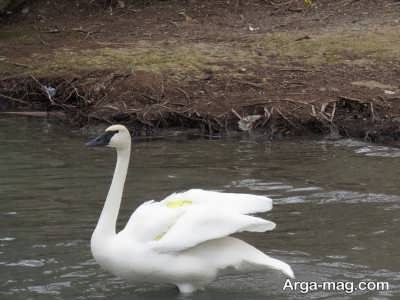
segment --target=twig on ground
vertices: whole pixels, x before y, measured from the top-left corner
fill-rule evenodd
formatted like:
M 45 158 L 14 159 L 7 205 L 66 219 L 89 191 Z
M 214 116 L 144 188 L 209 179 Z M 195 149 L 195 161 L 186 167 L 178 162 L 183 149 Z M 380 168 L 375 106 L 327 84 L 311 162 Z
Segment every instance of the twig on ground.
M 311 72 L 314 70 L 309 70 L 301 68 L 282 68 L 278 70 L 282 71 L 297 72 Z
M 91 101 L 79 93 L 78 89 L 74 86 L 72 86 L 72 83 L 71 85 L 75 91 L 76 95 L 80 98 L 84 100 L 88 105 L 89 103 L 90 105 Z
M 44 31 L 40 31 L 43 33 L 47 33 L 52 34 L 59 33 L 62 31 L 56 27 L 56 28 L 51 29 Z
M 51 104 L 56 104 L 56 103 L 53 99 L 50 93 L 49 92 L 48 88 L 40 83 L 39 80 L 38 80 L 32 75 L 29 76 L 40 86 L 42 91 L 46 94 Z
M 92 35 L 98 33 L 98 31 L 90 31 L 86 30 L 81 27 L 77 28 L 72 28 L 71 31 L 73 31 L 86 34 L 84 40 L 85 40 Z
M 137 45 L 137 43 L 131 42 L 110 42 L 94 41 L 98 44 L 103 45 Z
M 294 40 L 295 41 L 300 41 L 310 39 L 312 38 L 308 35 L 306 35 L 301 37 L 300 37 Z
M 241 121 L 243 119 L 237 112 L 234 108 L 231 109 L 232 113 L 234 113 Z
M 55 111 L 51 112 L 45 111 L 20 111 L 16 112 L 0 112 L 0 114 L 14 115 L 18 116 L 22 116 L 41 117 L 53 117 L 64 118 L 66 117 L 65 113 L 64 113 L 60 111 Z
M 279 109 L 280 108 L 276 108 L 277 113 L 285 120 L 293 127 L 296 127 L 294 123 L 283 114 Z
M 0 98 L 4 98 L 9 100 L 15 102 L 26 105 L 30 104 L 29 103 L 21 99 L 20 99 L 10 96 L 2 94 L 0 94 Z
M 336 110 L 336 102 L 334 102 L 333 105 L 333 107 L 331 115 L 330 122 L 332 123 L 335 116 Z
M 184 90 L 181 88 L 177 87 L 176 89 L 182 93 L 183 93 L 186 99 L 187 104 L 191 103 L 190 102 L 190 97 L 188 93 Z
M 370 107 L 371 113 L 372 121 L 374 121 L 377 119 L 375 117 L 374 106 L 372 102 L 370 103 Z
M 262 83 L 254 83 L 249 81 L 241 80 L 237 80 L 236 82 L 246 85 L 252 86 L 258 88 L 265 88 L 266 84 Z
M 345 100 L 353 101 L 362 103 L 364 102 L 366 102 L 360 99 L 354 98 L 346 96 L 339 96 L 340 99 Z
M 311 116 L 316 117 L 316 113 L 315 106 L 313 105 L 311 105 Z
M 1 61 L 1 62 L 12 65 L 25 68 L 32 68 L 32 66 L 25 64 L 15 62 L 4 60 Z
M 265 100 L 257 102 L 250 103 L 246 103 L 240 106 L 243 107 L 254 106 L 259 105 L 263 105 L 273 103 L 289 102 L 295 104 L 312 105 L 310 101 L 310 103 L 298 100 L 289 99 L 285 98 L 287 99 L 271 100 Z
M 271 110 L 267 110 L 269 109 L 265 106 L 264 107 L 264 116 L 266 117 L 264 121 L 262 122 L 261 127 L 264 127 L 267 122 L 269 121 L 272 116 L 274 111 L 274 107 L 271 108 Z
M 149 100 L 153 103 L 158 103 L 161 102 L 157 99 L 153 97 L 149 96 L 145 94 L 142 94 L 143 97 Z
M 48 43 L 42 39 L 41 35 L 39 35 L 38 38 L 41 43 L 45 46 L 48 46 Z

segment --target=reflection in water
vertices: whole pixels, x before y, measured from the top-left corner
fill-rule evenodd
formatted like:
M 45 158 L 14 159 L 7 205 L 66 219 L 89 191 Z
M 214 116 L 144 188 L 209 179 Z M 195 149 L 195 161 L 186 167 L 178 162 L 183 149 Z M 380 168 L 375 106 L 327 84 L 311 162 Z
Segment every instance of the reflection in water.
M 371 145 L 350 140 L 335 142 L 289 141 L 269 143 L 256 143 L 252 141 L 222 140 L 177 140 L 135 142 L 133 152 L 134 160 L 129 173 L 119 224 L 123 226 L 133 209 L 145 200 L 162 198 L 172 192 L 194 187 L 235 192 L 244 192 L 267 195 L 273 198 L 276 206 L 266 217 L 279 224 L 275 231 L 262 234 L 244 234 L 240 236 L 265 252 L 291 263 L 299 280 L 334 281 L 389 281 L 390 291 L 364 294 L 359 290 L 350 296 L 333 292 L 320 291 L 308 294 L 306 299 L 397 299 L 400 294 L 399 224 L 400 190 L 399 184 L 398 149 Z M 1 119 L 0 124 L 0 218 L 1 222 L 0 245 L 0 299 L 13 299 L 111 299 L 303 299 L 305 295 L 282 290 L 285 278 L 274 272 L 222 277 L 204 291 L 188 296 L 180 296 L 173 287 L 161 285 L 141 285 L 129 284 L 99 269 L 90 254 L 89 241 L 105 197 L 113 170 L 115 155 L 112 151 L 87 149 L 82 145 L 87 138 L 45 122 L 20 119 Z
M 349 139 L 342 140 L 336 141 L 332 143 L 340 147 L 345 146 L 350 147 L 354 149 L 354 152 L 360 154 L 368 156 L 377 157 L 389 157 L 393 158 L 400 157 L 400 149 L 396 147 L 381 146 L 377 145 L 369 144 L 365 142 L 356 141 Z

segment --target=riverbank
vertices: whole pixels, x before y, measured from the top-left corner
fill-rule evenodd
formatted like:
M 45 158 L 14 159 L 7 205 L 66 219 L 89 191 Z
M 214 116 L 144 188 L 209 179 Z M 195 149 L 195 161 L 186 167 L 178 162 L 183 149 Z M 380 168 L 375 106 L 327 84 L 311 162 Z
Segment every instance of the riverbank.
M 21 12 L 11 19 L 2 22 L 0 33 L 0 110 L 4 113 L 15 112 L 39 116 L 53 115 L 77 126 L 83 126 L 104 122 L 109 123 L 122 122 L 135 129 L 138 135 L 151 135 L 161 129 L 180 128 L 197 130 L 204 134 L 231 134 L 246 129 L 274 138 L 293 135 L 322 134 L 332 137 L 347 136 L 377 141 L 397 140 L 400 136 L 400 82 L 399 78 L 400 54 L 400 7 L 396 1 L 338 1 L 318 0 L 308 7 L 301 1 L 278 2 L 266 1 L 192 1 L 184 2 L 176 0 L 130 5 L 122 0 L 113 6 L 76 0 L 74 8 L 61 1 L 39 1 L 31 6 L 21 8 Z

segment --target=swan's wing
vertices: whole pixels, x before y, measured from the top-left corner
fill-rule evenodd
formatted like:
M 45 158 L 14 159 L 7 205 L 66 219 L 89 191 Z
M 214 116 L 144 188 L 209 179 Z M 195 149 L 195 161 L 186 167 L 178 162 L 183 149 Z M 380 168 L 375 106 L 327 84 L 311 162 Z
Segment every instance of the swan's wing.
M 138 241 L 145 242 L 159 239 L 179 218 L 185 211 L 181 210 L 171 209 L 159 202 L 151 201 L 147 201 L 138 207 L 131 216 L 125 227 L 121 233 L 127 234 Z
M 233 233 L 243 231 L 262 231 L 274 229 L 274 223 L 246 215 L 252 213 L 269 211 L 272 207 L 272 200 L 266 197 L 246 194 L 224 193 L 194 189 L 185 192 L 172 194 L 160 202 L 148 201 L 139 206 L 131 216 L 123 232 L 128 234 L 133 238 L 142 242 L 155 241 L 161 241 L 157 245 L 157 249 L 185 249 L 207 240 L 227 236 Z M 181 240 L 182 244 L 176 245 L 175 239 Z
M 198 205 L 212 207 L 219 210 L 228 211 L 244 214 L 250 214 L 272 210 L 272 200 L 264 196 L 235 193 L 224 193 L 212 191 L 207 191 L 199 189 L 192 189 L 185 192 L 172 194 L 160 202 L 170 208 L 176 208 L 193 205 Z
M 241 214 L 230 211 L 226 211 L 207 207 L 197 206 L 186 210 L 177 220 L 166 232 L 162 234 L 161 238 L 150 243 L 153 249 L 160 252 L 181 251 L 190 248 L 206 241 L 225 237 L 237 232 L 247 231 L 260 232 L 275 229 L 275 223 L 256 217 Z

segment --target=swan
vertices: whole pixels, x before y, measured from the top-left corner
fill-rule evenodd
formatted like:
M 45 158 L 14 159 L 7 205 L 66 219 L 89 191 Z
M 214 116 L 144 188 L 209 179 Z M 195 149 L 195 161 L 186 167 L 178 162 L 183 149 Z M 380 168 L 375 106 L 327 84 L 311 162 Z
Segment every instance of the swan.
M 129 163 L 131 148 L 131 135 L 124 125 L 112 125 L 106 129 L 104 133 L 86 144 L 88 146 L 104 146 L 115 148 L 117 153 L 117 160 L 112 182 L 97 224 L 91 238 L 91 252 L 96 262 L 104 269 L 121 278 L 134 282 L 167 283 L 175 285 L 181 293 L 190 293 L 202 288 L 222 274 L 242 273 L 272 269 L 280 271 L 289 277 L 294 278 L 292 268 L 284 262 L 270 257 L 247 243 L 230 235 L 241 231 L 262 232 L 275 229 L 275 223 L 250 215 L 255 213 L 269 211 L 272 207 L 272 200 L 263 196 L 233 193 L 225 193 L 195 189 L 173 194 L 160 201 L 146 201 L 134 211 L 123 230 L 116 234 L 116 224 Z

